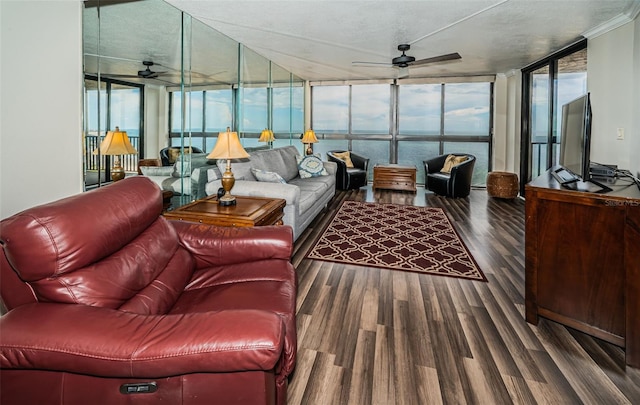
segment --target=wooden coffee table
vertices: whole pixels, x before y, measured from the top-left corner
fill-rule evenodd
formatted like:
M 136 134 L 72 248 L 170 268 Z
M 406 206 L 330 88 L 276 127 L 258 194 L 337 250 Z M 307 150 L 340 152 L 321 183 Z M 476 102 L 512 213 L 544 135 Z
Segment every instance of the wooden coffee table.
M 416 174 L 417 170 L 415 166 L 406 166 L 395 164 L 376 164 L 373 169 L 374 178 L 373 181 L 373 190 L 380 189 L 385 189 L 405 191 L 416 192 Z
M 232 206 L 219 206 L 216 196 L 211 196 L 206 198 L 198 200 L 174 210 L 166 212 L 163 214 L 167 219 L 187 221 L 220 226 L 239 227 L 264 226 L 271 225 L 283 225 L 283 210 L 286 204 L 285 199 L 275 199 L 259 197 L 248 197 L 236 196 L 236 205 Z

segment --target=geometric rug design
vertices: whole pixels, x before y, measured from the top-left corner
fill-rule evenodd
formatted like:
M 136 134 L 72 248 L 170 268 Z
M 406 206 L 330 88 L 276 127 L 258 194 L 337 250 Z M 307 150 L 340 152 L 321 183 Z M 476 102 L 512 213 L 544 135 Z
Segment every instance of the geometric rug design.
M 322 235 L 306 256 L 310 259 L 431 274 L 477 280 L 488 281 L 441 208 L 345 201 Z

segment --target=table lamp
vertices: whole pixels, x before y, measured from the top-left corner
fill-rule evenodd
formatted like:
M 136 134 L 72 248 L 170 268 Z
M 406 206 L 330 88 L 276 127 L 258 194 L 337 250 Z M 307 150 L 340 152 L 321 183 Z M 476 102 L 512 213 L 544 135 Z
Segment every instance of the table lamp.
M 272 130 L 265 128 L 261 133 L 260 137 L 258 141 L 259 142 L 267 142 L 269 148 L 272 148 L 275 138 Z
M 310 155 L 314 153 L 313 152 L 312 144 L 318 142 L 318 140 L 315 135 L 314 131 L 311 129 L 309 129 L 305 131 L 305 132 L 302 139 L 302 143 L 308 145 L 306 151 L 306 155 Z
M 227 206 L 236 204 L 236 197 L 231 195 L 230 191 L 233 187 L 235 180 L 234 176 L 231 170 L 231 159 L 248 158 L 249 155 L 243 148 L 236 132 L 231 132 L 228 126 L 226 132 L 220 132 L 218 136 L 217 141 L 212 151 L 207 157 L 210 159 L 227 159 L 226 169 L 221 180 L 225 194 L 218 199 L 219 205 Z
M 101 155 L 107 155 L 116 156 L 111 172 L 111 177 L 114 182 L 122 179 L 125 177 L 125 172 L 120 162 L 119 156 L 122 155 L 136 154 L 137 152 L 130 142 L 128 137 L 126 131 L 120 131 L 116 125 L 115 131 L 108 131 L 106 136 L 100 145 L 99 150 Z M 98 154 L 98 148 L 93 152 L 94 156 Z

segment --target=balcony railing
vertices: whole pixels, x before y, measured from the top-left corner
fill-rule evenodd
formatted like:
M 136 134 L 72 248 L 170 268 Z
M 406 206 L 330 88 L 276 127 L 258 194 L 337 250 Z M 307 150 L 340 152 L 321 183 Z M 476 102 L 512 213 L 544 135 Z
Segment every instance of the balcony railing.
M 87 135 L 85 138 L 85 149 L 84 154 L 86 165 L 86 170 L 93 171 L 97 171 L 99 159 L 98 154 L 94 155 L 93 152 L 98 149 L 101 141 L 100 137 L 93 135 Z M 121 164 L 126 172 L 137 172 L 138 168 L 139 154 L 133 154 L 131 155 L 126 155 L 120 156 Z M 109 161 L 109 171 L 115 159 L 111 156 L 105 156 L 100 156 L 101 161 L 100 168 L 104 171 L 107 167 L 106 162 Z M 139 151 L 139 137 L 129 137 L 129 139 L 134 148 Z

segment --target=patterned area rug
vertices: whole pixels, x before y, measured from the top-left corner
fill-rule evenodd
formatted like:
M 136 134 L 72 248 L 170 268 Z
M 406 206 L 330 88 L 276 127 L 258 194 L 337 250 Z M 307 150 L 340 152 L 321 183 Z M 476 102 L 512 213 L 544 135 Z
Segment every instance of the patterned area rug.
M 307 253 L 307 258 L 341 263 L 408 271 L 486 281 L 485 277 L 441 208 L 412 206 L 345 201 L 314 247 Z

